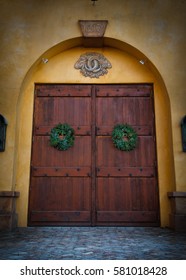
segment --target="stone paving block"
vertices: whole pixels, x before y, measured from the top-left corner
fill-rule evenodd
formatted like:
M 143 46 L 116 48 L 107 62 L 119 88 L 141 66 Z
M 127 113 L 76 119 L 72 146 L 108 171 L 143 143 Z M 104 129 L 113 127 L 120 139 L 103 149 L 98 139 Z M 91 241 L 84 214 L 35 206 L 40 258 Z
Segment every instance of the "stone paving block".
M 44 228 L 40 227 L 27 228 L 18 228 L 12 232 L 0 232 L 0 260 L 7 260 L 72 260 L 139 260 L 179 260 L 186 259 L 186 233 L 175 232 L 169 229 L 157 228 L 110 227 L 48 227 Z

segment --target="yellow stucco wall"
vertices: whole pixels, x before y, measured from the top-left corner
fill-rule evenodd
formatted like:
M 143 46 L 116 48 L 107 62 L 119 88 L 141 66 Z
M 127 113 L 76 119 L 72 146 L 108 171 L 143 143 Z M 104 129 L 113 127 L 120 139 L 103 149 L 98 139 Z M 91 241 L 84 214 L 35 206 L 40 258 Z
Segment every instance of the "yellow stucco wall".
M 0 35 L 1 39 L 0 80 L 1 89 L 0 96 L 0 111 L 8 121 L 6 151 L 0 154 L 0 190 L 18 190 L 21 194 L 17 204 L 17 211 L 19 215 L 19 225 L 24 227 L 27 223 L 28 191 L 29 185 L 29 171 L 31 146 L 34 82 L 87 83 L 136 83 L 147 82 L 154 83 L 157 142 L 161 217 L 161 226 L 168 226 L 169 202 L 166 195 L 168 190 L 186 191 L 186 154 L 182 152 L 181 143 L 180 120 L 186 113 L 186 102 L 184 84 L 184 69 L 185 45 L 184 30 L 185 22 L 184 11 L 186 7 L 185 1 L 132 0 L 128 1 L 118 0 L 98 0 L 96 6 L 92 6 L 91 1 L 87 0 L 70 0 L 66 1 L 52 0 L 39 1 L 33 0 L 27 1 L 21 0 L 15 1 L 3 0 L 1 4 L 0 14 L 1 18 Z M 81 33 L 78 23 L 78 19 L 105 19 L 109 21 L 105 36 L 105 47 L 94 51 L 102 52 L 112 63 L 112 67 L 107 75 L 97 79 L 84 78 L 78 71 L 74 69 L 74 65 L 81 53 L 89 51 L 81 47 Z M 47 57 L 50 61 L 46 64 L 42 63 L 42 57 Z M 141 58 L 146 61 L 145 66 L 138 63 Z M 173 146 L 172 143 L 172 131 L 173 133 Z

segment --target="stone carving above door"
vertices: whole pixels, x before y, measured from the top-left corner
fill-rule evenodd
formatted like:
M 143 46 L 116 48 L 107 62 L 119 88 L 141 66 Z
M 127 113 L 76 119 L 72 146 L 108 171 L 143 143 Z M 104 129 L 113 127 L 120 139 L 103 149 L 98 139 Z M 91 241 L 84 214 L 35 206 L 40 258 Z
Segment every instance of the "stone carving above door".
M 84 37 L 103 37 L 107 26 L 108 22 L 107 20 L 79 20 L 80 27 Z
M 74 64 L 75 69 L 80 69 L 81 74 L 85 76 L 86 77 L 94 78 L 98 78 L 108 73 L 108 70 L 106 69 L 112 68 L 112 65 L 111 64 L 105 56 L 99 53 L 93 52 L 89 52 L 91 53 L 86 53 L 81 55 L 77 62 Z

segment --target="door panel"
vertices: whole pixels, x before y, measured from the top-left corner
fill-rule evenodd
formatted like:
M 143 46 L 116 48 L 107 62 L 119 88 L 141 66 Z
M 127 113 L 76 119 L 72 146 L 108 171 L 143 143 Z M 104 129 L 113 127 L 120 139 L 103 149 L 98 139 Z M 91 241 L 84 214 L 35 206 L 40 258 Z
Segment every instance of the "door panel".
M 145 167 L 154 166 L 155 158 L 154 141 L 152 137 L 152 136 L 145 137 L 147 136 L 142 137 L 138 136 L 138 140 L 137 147 L 133 151 L 127 152 L 123 152 L 115 148 L 111 140 L 111 137 L 110 137 L 101 136 L 97 137 L 97 167 L 105 167 L 109 166 L 124 167 L 122 166 L 131 167 Z
M 71 123 L 75 126 L 83 126 L 90 125 L 91 115 L 91 98 L 81 97 L 45 97 L 41 97 L 36 99 L 35 108 L 35 121 L 37 125 L 36 130 L 41 126 L 52 126 L 56 123 L 61 122 L 59 121 L 64 120 Z M 81 113 L 84 112 L 84 114 Z
M 152 92 L 150 87 L 137 87 L 139 86 L 129 87 L 122 86 L 99 86 L 99 90 L 96 91 L 97 95 L 96 102 L 96 122 L 97 126 L 96 147 L 96 158 L 97 178 L 96 193 L 97 225 L 104 225 L 108 223 L 111 225 L 123 225 L 158 224 L 158 210 L 156 170 L 156 154 L 155 147 L 154 120 L 152 96 Z M 113 144 L 111 138 L 111 134 L 114 126 L 120 123 L 128 123 L 137 131 L 138 137 L 137 147 L 132 151 L 126 152 L 116 149 Z
M 35 92 L 35 101 L 33 135 L 29 205 L 29 225 L 127 225 L 138 226 L 159 225 L 158 189 L 157 182 L 155 138 L 153 103 L 152 85 L 58 85 L 36 85 Z M 138 141 L 137 146 L 133 151 L 127 152 L 120 151 L 113 146 L 111 135 L 114 125 L 119 123 L 128 123 L 135 129 L 138 135 Z M 75 142 L 73 147 L 66 151 L 59 151 L 49 145 L 49 134 L 52 128 L 59 123 L 68 123 L 75 129 Z
M 41 85 L 36 85 L 35 107 L 34 114 L 33 141 L 31 169 L 30 197 L 29 212 L 29 225 L 91 225 L 91 174 L 92 170 L 91 147 L 92 143 L 91 136 L 91 90 L 90 86 L 85 86 Z M 50 146 L 49 138 L 49 134 L 52 128 L 59 123 L 67 123 L 73 127 L 75 131 L 75 142 L 73 147 L 65 151 L 60 151 Z
M 91 166 L 91 136 L 76 136 L 75 139 L 75 145 L 71 148 L 68 150 L 64 151 L 60 151 L 50 146 L 49 141 L 49 136 L 38 136 L 34 138 L 33 154 L 33 158 L 32 163 L 35 168 L 38 166 L 39 167 L 78 167 L 76 168 Z
M 145 97 L 105 97 L 103 98 L 97 98 L 97 111 L 102 113 L 100 114 L 102 115 L 98 115 L 97 122 L 98 127 L 101 126 L 106 126 L 113 125 L 113 123 L 123 122 L 128 123 L 132 125 L 136 125 L 137 124 L 143 126 L 143 125 L 147 126 L 150 125 L 151 127 L 151 116 L 152 112 L 150 111 L 151 107 L 151 101 L 149 98 Z
M 126 224 L 124 223 L 136 225 L 140 223 L 150 222 L 149 223 L 157 222 L 157 214 L 156 210 L 157 204 L 156 197 L 157 197 L 155 189 L 154 180 L 151 178 L 112 178 L 108 177 L 106 178 L 102 177 L 97 179 L 97 216 L 98 224 L 100 221 L 103 225 L 108 220 L 112 225 L 114 221 L 116 225 L 119 221 L 119 223 Z
M 31 223 L 48 224 L 54 225 L 60 223 L 67 224 L 71 224 L 81 222 L 90 222 L 90 211 L 91 203 L 90 196 L 91 198 L 90 185 L 90 178 L 56 177 L 48 177 L 32 177 L 32 202 L 31 206 L 33 209 L 31 213 L 30 220 Z

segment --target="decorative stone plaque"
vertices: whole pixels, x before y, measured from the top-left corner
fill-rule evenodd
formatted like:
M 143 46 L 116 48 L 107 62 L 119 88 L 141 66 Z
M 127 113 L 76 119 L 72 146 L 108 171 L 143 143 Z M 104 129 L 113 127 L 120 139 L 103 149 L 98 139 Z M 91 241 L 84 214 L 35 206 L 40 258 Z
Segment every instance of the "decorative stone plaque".
M 104 44 L 104 36 L 103 38 L 108 22 L 108 20 L 79 20 L 79 24 L 83 35 L 83 43 L 84 47 L 102 47 Z
M 79 23 L 84 37 L 103 37 L 104 34 L 107 26 L 108 22 L 107 20 L 79 20 Z
M 86 77 L 94 78 L 98 78 L 108 73 L 108 68 L 112 68 L 112 66 L 111 64 L 102 54 L 94 52 L 89 52 L 91 53 L 86 53 L 80 56 L 80 57 L 78 60 L 74 65 L 75 69 L 80 69 L 81 74 L 85 76 Z

